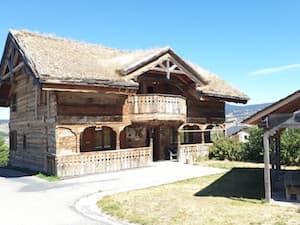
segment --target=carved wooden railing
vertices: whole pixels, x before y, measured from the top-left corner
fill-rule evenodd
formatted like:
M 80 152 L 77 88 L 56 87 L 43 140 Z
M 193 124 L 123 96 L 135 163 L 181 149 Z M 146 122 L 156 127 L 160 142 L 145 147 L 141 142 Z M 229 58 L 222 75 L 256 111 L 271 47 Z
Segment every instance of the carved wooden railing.
M 189 164 L 193 164 L 199 157 L 202 158 L 208 157 L 209 152 L 209 148 L 214 144 L 210 143 L 207 143 L 203 144 L 199 143 L 200 144 L 189 144 L 179 145 L 178 154 L 179 154 L 178 157 L 179 161 L 185 163 Z
M 79 175 L 95 173 L 102 172 L 115 171 L 123 169 L 134 168 L 149 165 L 152 161 L 152 147 L 143 147 L 139 148 L 131 149 L 111 150 L 109 151 L 87 152 L 78 154 L 70 155 L 66 155 L 56 156 L 57 175 L 62 177 Z
M 186 106 L 186 101 L 184 97 L 175 95 L 152 94 L 138 94 L 140 95 L 129 96 L 127 100 L 127 113 L 136 115 L 141 114 L 145 115 L 146 114 L 152 115 L 156 114 L 163 115 L 183 117 L 185 118 L 187 109 Z

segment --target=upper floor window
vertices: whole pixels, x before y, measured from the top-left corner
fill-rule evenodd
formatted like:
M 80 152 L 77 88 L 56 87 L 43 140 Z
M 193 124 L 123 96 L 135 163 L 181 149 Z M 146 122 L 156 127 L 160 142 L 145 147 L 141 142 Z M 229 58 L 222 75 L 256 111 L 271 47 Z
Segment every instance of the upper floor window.
M 16 151 L 17 149 L 17 131 L 12 131 L 9 133 L 9 137 L 10 149 L 12 151 Z

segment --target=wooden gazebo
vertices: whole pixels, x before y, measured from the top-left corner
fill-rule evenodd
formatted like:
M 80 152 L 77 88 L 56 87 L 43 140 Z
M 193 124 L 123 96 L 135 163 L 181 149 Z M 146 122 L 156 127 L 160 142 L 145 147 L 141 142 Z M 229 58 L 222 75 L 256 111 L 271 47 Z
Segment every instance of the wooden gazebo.
M 271 202 L 272 197 L 271 192 L 270 158 L 270 150 L 274 150 L 275 156 L 271 166 L 275 169 L 275 175 L 280 171 L 280 136 L 282 131 L 287 128 L 300 128 L 300 89 L 292 94 L 280 100 L 260 111 L 243 121 L 245 123 L 249 124 L 258 125 L 264 128 L 265 130 L 263 138 L 264 148 L 264 165 L 265 163 L 264 172 L 265 198 L 267 202 Z M 300 200 L 300 184 L 299 173 L 293 174 L 295 175 L 285 177 L 286 195 L 289 200 L 288 194 L 292 194 L 296 195 L 297 200 Z M 272 140 L 272 144 L 271 146 L 270 140 Z

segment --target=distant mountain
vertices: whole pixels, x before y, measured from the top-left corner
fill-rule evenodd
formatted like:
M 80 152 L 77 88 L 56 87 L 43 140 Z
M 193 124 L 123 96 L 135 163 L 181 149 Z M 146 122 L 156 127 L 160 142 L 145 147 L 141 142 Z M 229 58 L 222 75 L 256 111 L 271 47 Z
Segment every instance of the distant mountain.
M 257 112 L 268 106 L 272 104 L 273 103 L 265 103 L 261 104 L 256 104 L 240 106 L 236 105 L 226 104 L 225 108 L 226 118 L 226 122 L 229 123 L 238 123 Z

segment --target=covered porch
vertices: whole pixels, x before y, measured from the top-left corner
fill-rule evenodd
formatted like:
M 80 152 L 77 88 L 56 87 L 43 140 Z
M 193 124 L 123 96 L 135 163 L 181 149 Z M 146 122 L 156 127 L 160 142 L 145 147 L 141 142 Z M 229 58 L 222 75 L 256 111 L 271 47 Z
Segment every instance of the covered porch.
M 150 165 L 153 161 L 170 160 L 170 156 L 171 150 L 176 153 L 176 161 L 189 164 L 193 164 L 198 159 L 207 157 L 209 148 L 212 144 L 212 131 L 216 128 L 220 130 L 216 125 L 194 124 L 182 124 L 182 122 L 175 123 L 173 122 L 153 123 L 136 123 L 127 125 L 115 124 L 96 125 L 92 126 L 86 125 L 70 125 L 58 126 L 56 130 L 57 140 L 57 147 L 60 151 L 55 154 L 47 153 L 46 159 L 47 169 L 48 173 L 63 177 L 70 176 L 113 171 L 146 166 Z

